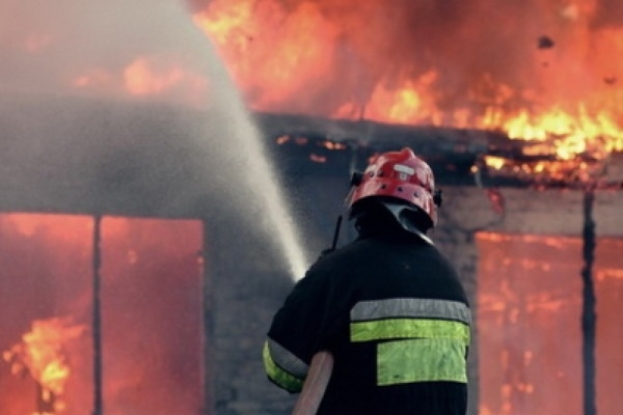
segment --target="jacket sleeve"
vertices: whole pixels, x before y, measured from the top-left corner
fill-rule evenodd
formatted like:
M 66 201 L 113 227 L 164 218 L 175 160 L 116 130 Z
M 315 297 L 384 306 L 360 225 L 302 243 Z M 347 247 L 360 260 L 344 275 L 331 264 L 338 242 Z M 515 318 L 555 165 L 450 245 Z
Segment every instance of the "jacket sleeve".
M 338 312 L 335 306 L 330 300 L 331 294 L 334 290 L 330 273 L 326 272 L 326 268 L 314 266 L 296 285 L 274 317 L 263 348 L 263 357 L 264 365 L 268 378 L 279 387 L 291 392 L 300 392 L 309 369 L 309 365 L 314 354 L 319 351 L 328 349 L 333 334 L 334 324 L 327 324 L 327 320 L 331 321 L 340 318 L 334 314 Z

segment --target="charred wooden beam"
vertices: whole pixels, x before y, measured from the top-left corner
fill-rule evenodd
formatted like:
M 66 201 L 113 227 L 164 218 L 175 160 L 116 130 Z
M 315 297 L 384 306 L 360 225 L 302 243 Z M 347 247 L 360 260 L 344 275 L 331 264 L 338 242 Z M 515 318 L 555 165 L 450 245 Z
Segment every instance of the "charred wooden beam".
M 414 126 L 396 125 L 365 121 L 336 120 L 298 115 L 255 114 L 255 119 L 269 142 L 279 144 L 275 154 L 289 174 L 335 174 L 347 165 L 365 166 L 369 157 L 376 153 L 398 149 L 405 146 L 411 147 L 431 165 L 440 184 L 451 185 L 476 185 L 486 187 L 522 187 L 582 189 L 588 181 L 597 183 L 597 189 L 623 189 L 623 158 L 614 154 L 607 160 L 599 160 L 589 154 L 580 154 L 572 159 L 562 159 L 556 155 L 554 149 L 541 142 L 511 139 L 501 132 L 470 129 L 457 129 L 428 126 Z M 488 166 L 488 159 L 499 159 L 499 167 Z
M 593 274 L 596 242 L 595 222 L 593 218 L 593 211 L 595 194 L 593 186 L 588 186 L 584 193 L 583 210 L 584 223 L 583 230 L 583 253 L 584 265 L 581 272 L 582 280 L 582 338 L 583 384 L 583 401 L 584 415 L 596 415 L 597 411 L 596 400 L 596 364 L 595 357 L 597 317 L 596 310 L 596 297 Z
M 475 185 L 472 169 L 480 157 L 488 152 L 491 146 L 499 147 L 504 141 L 503 136 L 496 133 L 477 130 L 444 128 L 429 126 L 411 126 L 387 124 L 363 120 L 359 121 L 337 120 L 299 115 L 286 115 L 255 113 L 254 118 L 269 143 L 278 144 L 271 150 L 289 174 L 313 174 L 328 175 L 343 174 L 346 180 L 349 176 L 349 170 L 365 167 L 369 158 L 376 153 L 399 149 L 406 146 L 410 147 L 430 164 L 435 172 L 439 183 L 457 185 Z
M 101 215 L 95 215 L 93 227 L 93 259 L 92 302 L 92 330 L 93 352 L 93 384 L 94 388 L 93 395 L 93 415 L 103 415 L 103 359 L 101 296 L 101 267 L 102 263 L 101 242 L 101 223 L 102 219 Z

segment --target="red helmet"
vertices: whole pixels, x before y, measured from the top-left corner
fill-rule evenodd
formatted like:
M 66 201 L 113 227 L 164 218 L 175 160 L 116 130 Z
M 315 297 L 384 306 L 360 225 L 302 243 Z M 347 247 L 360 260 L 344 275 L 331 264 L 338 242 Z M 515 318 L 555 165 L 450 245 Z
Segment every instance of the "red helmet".
M 376 197 L 380 196 L 396 198 L 405 201 L 418 208 L 427 215 L 431 222 L 431 228 L 437 224 L 437 208 L 441 203 L 440 192 L 435 191 L 434 177 L 430 166 L 415 155 L 411 149 L 403 148 L 402 150 L 387 152 L 374 157 L 363 174 L 353 174 L 353 183 L 354 187 L 349 203 L 349 208 L 361 200 L 370 197 Z

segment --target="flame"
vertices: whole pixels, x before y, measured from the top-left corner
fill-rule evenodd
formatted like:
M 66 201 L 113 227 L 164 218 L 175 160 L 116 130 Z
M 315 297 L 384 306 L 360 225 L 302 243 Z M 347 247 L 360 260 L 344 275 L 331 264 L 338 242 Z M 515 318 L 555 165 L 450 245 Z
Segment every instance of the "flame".
M 612 16 L 622 10 L 618 3 L 607 5 L 591 0 L 580 0 L 565 4 L 552 0 L 531 0 L 520 6 L 491 7 L 488 0 L 478 0 L 459 18 L 461 6 L 456 4 L 456 13 L 406 1 L 392 7 L 381 1 L 360 1 L 355 11 L 344 1 L 293 1 L 285 3 L 274 0 L 215 0 L 194 14 L 195 21 L 216 44 L 233 77 L 243 92 L 251 108 L 264 111 L 299 112 L 337 118 L 364 118 L 384 122 L 485 129 L 506 132 L 510 138 L 528 140 L 548 144 L 530 149 L 560 160 L 576 160 L 585 154 L 602 161 L 612 152 L 623 151 L 623 90 L 617 86 L 623 79 L 622 60 L 611 58 L 623 54 L 623 29 Z M 542 165 L 522 170 L 556 170 L 557 166 Z
M 33 320 L 31 331 L 22 336 L 22 341 L 3 353 L 4 360 L 11 364 L 12 374 L 27 373 L 37 382 L 41 389 L 40 399 L 52 405 L 55 413 L 60 413 L 66 408 L 65 404 L 60 398 L 63 394 L 67 380 L 71 374 L 71 368 L 65 355 L 64 348 L 67 343 L 80 337 L 87 330 L 85 325 L 72 325 L 68 319 L 53 318 L 45 320 Z M 44 415 L 48 412 L 36 412 L 32 415 Z
M 325 156 L 319 155 L 312 153 L 309 157 L 311 161 L 318 163 L 326 163 L 327 159 L 327 157 Z
M 109 94 L 111 89 L 130 96 L 142 98 L 164 97 L 180 104 L 192 105 L 200 108 L 207 104 L 207 96 L 209 83 L 207 78 L 188 69 L 174 57 L 150 56 L 139 56 L 125 66 L 121 72 L 117 73 L 107 70 L 96 68 L 75 78 L 71 83 L 74 88 L 81 89 L 98 90 Z
M 144 95 L 157 94 L 179 82 L 182 76 L 182 72 L 179 68 L 175 68 L 170 72 L 159 77 L 150 67 L 145 59 L 137 59 L 128 67 L 124 71 L 124 82 L 127 89 L 132 95 Z
M 262 2 L 244 0 L 235 2 L 212 2 L 207 10 L 198 12 L 194 16 L 195 24 L 214 40 L 236 83 L 244 89 L 248 96 L 247 104 L 253 110 L 280 111 L 286 101 L 300 111 L 305 111 L 304 98 L 302 94 L 298 101 L 290 98 L 303 93 L 309 87 L 308 80 L 319 73 L 327 73 L 331 71 L 330 63 L 326 58 L 336 47 L 338 33 L 332 25 L 326 22 L 319 7 L 311 2 L 304 3 L 290 14 L 278 4 L 270 1 Z M 252 97 L 254 89 L 261 92 Z M 265 93 L 269 87 L 274 93 Z
M 430 86 L 434 84 L 438 79 L 438 73 L 432 70 L 419 77 L 414 81 L 407 80 L 403 86 L 398 89 L 393 88 L 385 82 L 377 84 L 373 92 L 369 102 L 366 106 L 366 116 L 372 119 L 383 121 L 389 121 L 395 123 L 412 124 L 426 122 L 432 120 L 437 124 L 441 115 L 434 103 L 434 91 L 430 91 Z
M 124 83 L 128 91 L 134 95 L 147 95 L 158 94 L 170 88 L 175 85 L 180 83 L 184 76 L 184 72 L 182 68 L 178 67 L 172 67 L 169 71 L 162 73 L 158 73 L 150 64 L 149 60 L 145 58 L 136 58 L 124 71 Z
M 575 116 L 559 108 L 555 108 L 544 114 L 532 117 L 524 110 L 518 115 L 504 123 L 504 128 L 508 133 L 510 138 L 551 142 L 551 148 L 541 153 L 556 155 L 559 159 L 568 160 L 572 159 L 579 154 L 588 153 L 601 160 L 614 151 L 623 151 L 623 130 L 615 121 L 612 115 L 605 111 L 601 111 L 594 115 L 590 115 L 585 105 L 580 105 L 578 112 Z
M 130 413 L 159 413 L 194 414 L 202 402 L 201 315 L 201 295 L 186 295 L 200 292 L 203 270 L 203 235 L 201 222 L 194 220 L 143 219 L 103 216 L 101 223 L 101 274 L 103 283 L 100 291 L 103 335 L 101 339 L 103 372 L 102 398 L 106 415 L 126 415 Z M 86 414 L 93 405 L 95 357 L 88 319 L 93 309 L 92 267 L 93 263 L 93 216 L 19 214 L 0 214 L 0 223 L 3 233 L 3 279 L 0 285 L 2 313 L 0 343 L 0 415 L 63 415 Z M 165 317 L 173 312 L 183 324 Z M 145 341 L 150 344 L 149 350 L 140 350 Z M 152 298 L 157 300 L 136 301 L 138 291 L 143 300 Z M 149 400 L 141 391 L 150 392 Z M 170 240 L 180 240 L 172 246 Z

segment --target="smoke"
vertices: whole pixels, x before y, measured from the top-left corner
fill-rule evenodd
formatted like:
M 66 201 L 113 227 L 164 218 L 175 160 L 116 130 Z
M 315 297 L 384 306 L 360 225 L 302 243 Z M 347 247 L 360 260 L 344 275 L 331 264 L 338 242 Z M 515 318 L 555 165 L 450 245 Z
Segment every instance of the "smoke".
M 612 28 L 619 29 L 623 28 L 623 8 L 618 0 L 601 0 L 595 3 L 595 15 L 591 25 L 592 29 L 598 30 L 604 28 Z

